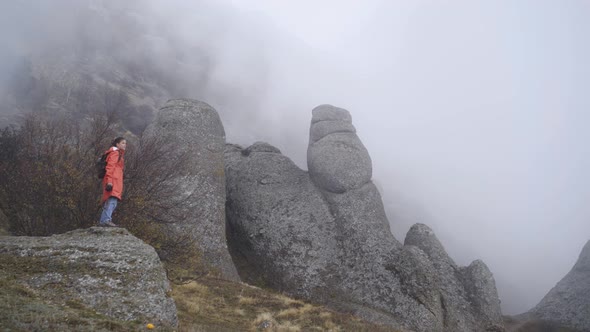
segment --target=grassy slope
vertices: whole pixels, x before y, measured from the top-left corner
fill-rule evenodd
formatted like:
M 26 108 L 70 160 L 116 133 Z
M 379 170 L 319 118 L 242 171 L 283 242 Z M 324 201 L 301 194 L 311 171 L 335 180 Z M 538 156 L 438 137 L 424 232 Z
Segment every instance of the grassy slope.
M 504 316 L 504 321 L 507 332 L 580 332 L 574 329 L 562 326 L 556 323 L 544 321 L 532 318 L 523 317 L 521 318 L 509 316 Z
M 180 331 L 255 331 L 259 330 L 268 331 L 396 331 L 389 328 L 368 323 L 349 315 L 337 313 L 320 306 L 314 305 L 242 283 L 237 283 L 211 278 L 203 278 L 199 280 L 173 286 L 172 295 L 175 299 L 179 314 Z
M 244 284 L 231 282 L 206 277 L 198 280 L 172 286 L 172 295 L 177 305 L 179 318 L 179 331 L 361 331 L 396 331 L 389 328 L 368 323 L 352 316 L 334 312 L 325 308 L 289 298 L 279 294 Z M 44 297 L 41 292 L 21 285 L 14 276 L 3 275 L 0 279 L 0 330 L 7 331 L 139 331 L 146 330 L 146 322 L 126 322 L 102 315 L 76 301 L 63 302 Z M 166 331 L 157 325 L 153 331 Z

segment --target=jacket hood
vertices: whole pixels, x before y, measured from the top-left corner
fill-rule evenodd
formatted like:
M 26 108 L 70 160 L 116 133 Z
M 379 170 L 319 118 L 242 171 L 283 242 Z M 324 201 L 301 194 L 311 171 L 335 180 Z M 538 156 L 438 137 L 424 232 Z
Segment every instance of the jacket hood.
M 125 154 L 125 150 L 120 150 L 119 148 L 112 146 L 107 150 L 104 152 L 107 153 L 114 151 L 118 151 L 123 155 Z

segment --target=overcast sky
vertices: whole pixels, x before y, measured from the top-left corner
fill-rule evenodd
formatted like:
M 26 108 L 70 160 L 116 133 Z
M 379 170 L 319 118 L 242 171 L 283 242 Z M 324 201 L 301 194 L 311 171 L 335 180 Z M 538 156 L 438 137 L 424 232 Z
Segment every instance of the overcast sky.
M 208 83 L 186 96 L 201 99 L 215 107 L 222 117 L 228 141 L 245 145 L 261 140 L 274 144 L 305 170 L 311 109 L 324 102 L 350 110 L 358 134 L 372 156 L 374 180 L 380 189 L 394 234 L 401 242 L 410 226 L 417 221 L 429 224 L 458 265 L 468 265 L 473 259 L 482 259 L 494 273 L 504 312 L 513 315 L 530 309 L 570 270 L 590 235 L 590 156 L 588 149 L 590 110 L 590 2 L 531 0 L 512 1 L 370 0 L 321 0 L 128 1 L 117 5 L 109 1 L 39 0 L 35 11 L 18 2 L 1 4 L 0 36 L 6 46 L 0 50 L 0 74 L 9 70 L 12 55 L 77 36 L 79 24 L 91 30 L 71 7 L 83 3 L 142 8 L 127 12 L 125 18 L 133 17 L 139 27 L 150 26 L 140 43 L 129 39 L 129 56 L 158 55 L 165 67 L 177 66 L 179 77 L 206 73 Z M 96 33 L 108 40 L 123 33 L 102 27 Z M 195 69 L 203 58 L 210 59 L 206 68 Z M 185 51 L 174 53 L 179 45 L 186 45 Z M 191 54 L 200 56 L 191 63 Z

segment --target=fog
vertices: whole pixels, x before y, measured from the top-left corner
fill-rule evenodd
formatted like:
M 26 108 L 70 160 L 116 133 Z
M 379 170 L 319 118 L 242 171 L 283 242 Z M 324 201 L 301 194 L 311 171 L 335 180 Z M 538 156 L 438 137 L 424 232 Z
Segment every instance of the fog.
M 38 1 L 33 4 L 1 4 L 0 36 L 4 46 L 0 53 L 0 87 L 8 83 L 17 57 L 68 50 L 82 38 L 93 40 L 82 49 L 94 59 L 111 56 L 128 59 L 148 59 L 152 66 L 167 71 L 183 88 L 168 89 L 171 97 L 192 97 L 208 102 L 220 112 L 229 142 L 247 145 L 260 140 L 273 144 L 305 170 L 311 108 L 326 102 L 350 110 L 358 134 L 370 153 L 373 163 L 373 179 L 380 189 L 393 233 L 401 242 L 412 223 L 428 223 L 457 264 L 468 265 L 473 259 L 482 259 L 494 274 L 504 313 L 513 314 L 530 310 L 572 267 L 585 243 L 590 239 L 590 155 L 587 148 L 590 115 L 590 3 L 586 1 L 379 1 L 269 1 L 129 1 L 121 4 L 105 1 Z M 109 18 L 99 22 L 87 20 L 94 15 Z M 10 112 L 10 103 L 3 103 L 2 112 Z M 113 40 L 120 40 L 116 47 L 109 47 Z M 93 49 L 104 44 L 107 49 Z

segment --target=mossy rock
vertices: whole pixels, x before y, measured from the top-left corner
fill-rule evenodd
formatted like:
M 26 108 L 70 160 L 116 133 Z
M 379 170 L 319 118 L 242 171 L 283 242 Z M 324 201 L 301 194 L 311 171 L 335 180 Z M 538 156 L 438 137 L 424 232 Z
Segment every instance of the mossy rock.
M 49 237 L 0 237 L 0 282 L 10 286 L 13 292 L 25 292 L 29 298 L 40 300 L 29 301 L 30 310 L 37 308 L 41 316 L 51 316 L 54 308 L 68 308 L 75 311 L 79 314 L 76 319 L 120 322 L 124 325 L 131 322 L 144 323 L 150 322 L 162 326 L 174 327 L 178 324 L 175 303 L 168 295 L 171 290 L 163 267 L 154 249 L 122 228 L 104 228 L 94 227 Z M 12 306 L 2 311 L 2 315 L 19 317 L 26 319 L 18 315 L 19 306 Z M 109 325 L 106 329 L 117 329 Z

